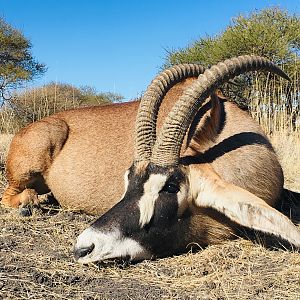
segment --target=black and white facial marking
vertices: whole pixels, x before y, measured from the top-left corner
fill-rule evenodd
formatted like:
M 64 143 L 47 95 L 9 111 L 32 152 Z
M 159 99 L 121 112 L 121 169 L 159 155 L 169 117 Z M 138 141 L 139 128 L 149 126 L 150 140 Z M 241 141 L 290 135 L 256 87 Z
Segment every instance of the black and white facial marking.
M 138 166 L 131 166 L 124 181 L 128 181 L 127 189 L 121 201 L 112 208 L 78 236 L 74 251 L 75 257 L 80 263 L 85 263 L 115 258 L 128 258 L 132 260 L 150 259 L 153 256 L 162 256 L 171 253 L 176 239 L 178 227 L 179 219 L 188 206 L 187 202 L 188 196 L 188 181 L 185 170 L 180 168 L 175 168 L 169 169 L 155 166 L 151 163 L 142 168 Z

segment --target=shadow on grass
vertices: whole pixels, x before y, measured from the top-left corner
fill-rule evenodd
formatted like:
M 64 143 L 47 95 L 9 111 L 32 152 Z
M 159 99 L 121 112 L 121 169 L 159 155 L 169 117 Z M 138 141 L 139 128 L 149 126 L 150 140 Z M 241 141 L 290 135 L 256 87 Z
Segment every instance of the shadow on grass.
M 282 195 L 281 199 L 276 208 L 292 220 L 295 224 L 299 224 L 300 222 L 300 193 L 296 192 L 286 189 L 284 189 Z

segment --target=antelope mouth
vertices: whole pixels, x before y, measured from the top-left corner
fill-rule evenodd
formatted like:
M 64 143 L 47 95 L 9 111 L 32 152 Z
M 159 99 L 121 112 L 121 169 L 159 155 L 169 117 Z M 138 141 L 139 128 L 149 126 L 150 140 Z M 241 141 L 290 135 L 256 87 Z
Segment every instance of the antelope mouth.
M 144 259 L 150 259 L 151 257 L 150 253 L 142 246 L 138 242 L 131 238 L 124 237 L 119 229 L 115 229 L 108 232 L 102 232 L 90 227 L 83 231 L 78 237 L 73 251 L 75 260 L 80 263 L 85 264 L 93 262 L 112 260 L 128 261 L 136 261 Z

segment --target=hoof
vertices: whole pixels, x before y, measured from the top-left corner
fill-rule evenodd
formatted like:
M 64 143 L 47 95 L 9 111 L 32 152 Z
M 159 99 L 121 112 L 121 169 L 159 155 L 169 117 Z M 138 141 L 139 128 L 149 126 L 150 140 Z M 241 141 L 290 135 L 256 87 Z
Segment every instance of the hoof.
M 25 207 L 20 207 L 19 210 L 19 215 L 23 217 L 27 217 L 32 216 L 32 208 L 29 206 L 23 206 Z

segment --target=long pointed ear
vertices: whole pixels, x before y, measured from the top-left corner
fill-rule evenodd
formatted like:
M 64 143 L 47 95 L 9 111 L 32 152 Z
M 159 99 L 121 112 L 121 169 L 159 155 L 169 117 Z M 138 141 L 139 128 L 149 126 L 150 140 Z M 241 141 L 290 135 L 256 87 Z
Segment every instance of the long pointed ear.
M 187 145 L 192 149 L 196 148 L 197 150 L 198 145 L 203 145 L 207 143 L 209 144 L 214 141 L 218 134 L 219 134 L 219 130 L 222 125 L 221 119 L 221 115 L 222 105 L 221 105 L 218 92 L 214 92 L 210 97 L 210 101 L 206 102 L 201 108 L 195 116 L 192 122 L 188 132 Z M 188 151 L 185 155 L 189 155 Z
M 257 197 L 253 194 L 239 187 L 224 181 L 208 166 L 204 171 L 195 170 L 191 169 L 191 173 L 190 177 L 193 193 L 192 197 L 196 206 L 201 207 L 210 207 L 222 213 L 235 222 L 243 226 L 264 232 L 273 234 L 286 240 L 295 246 L 300 247 L 300 230 L 284 215 L 269 205 L 263 200 Z

